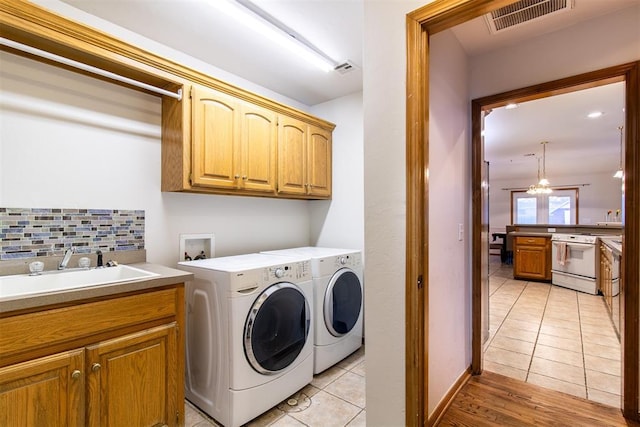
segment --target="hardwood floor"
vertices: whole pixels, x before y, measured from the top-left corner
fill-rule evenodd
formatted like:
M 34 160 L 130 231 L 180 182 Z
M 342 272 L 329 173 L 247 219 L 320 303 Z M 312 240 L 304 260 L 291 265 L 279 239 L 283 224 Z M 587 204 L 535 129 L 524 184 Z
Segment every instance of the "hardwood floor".
M 437 426 L 471 426 L 475 427 L 492 426 L 578 426 L 582 427 L 593 426 L 640 426 L 640 424 L 623 418 L 619 409 L 540 387 L 494 373 L 485 371 L 482 375 L 472 377 L 456 396 L 451 405 L 445 412 Z

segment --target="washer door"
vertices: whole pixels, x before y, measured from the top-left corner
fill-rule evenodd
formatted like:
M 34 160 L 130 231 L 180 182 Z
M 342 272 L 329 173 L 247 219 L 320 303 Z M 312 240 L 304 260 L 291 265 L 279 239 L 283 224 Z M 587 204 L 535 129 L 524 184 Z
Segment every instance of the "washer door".
M 305 345 L 308 337 L 311 319 L 309 305 L 303 292 L 293 284 L 284 282 L 270 286 L 258 297 L 252 306 L 245 324 L 244 335 L 244 349 L 247 359 L 252 367 L 261 374 L 275 374 L 286 368 L 295 361 Z
M 324 304 L 324 316 L 325 324 L 328 330 L 333 336 L 338 337 L 342 336 L 350 332 L 355 325 L 359 317 L 362 306 L 362 287 L 358 277 L 351 269 L 343 268 L 336 272 L 329 282 L 325 293 Z

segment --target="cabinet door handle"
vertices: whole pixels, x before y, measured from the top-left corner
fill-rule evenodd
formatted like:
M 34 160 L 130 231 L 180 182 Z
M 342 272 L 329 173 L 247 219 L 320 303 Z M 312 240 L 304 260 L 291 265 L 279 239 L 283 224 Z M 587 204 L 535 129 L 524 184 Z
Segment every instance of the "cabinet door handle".
M 240 177 L 240 175 L 234 175 L 234 179 L 239 179 Z
M 96 372 L 100 370 L 101 368 L 101 364 L 97 363 L 93 363 L 91 368 L 93 372 Z
M 82 374 L 80 370 L 74 370 L 71 375 L 71 378 L 75 380 L 79 379 L 80 378 Z
M 247 180 L 248 177 L 245 175 L 246 176 L 242 176 L 243 181 L 244 180 Z

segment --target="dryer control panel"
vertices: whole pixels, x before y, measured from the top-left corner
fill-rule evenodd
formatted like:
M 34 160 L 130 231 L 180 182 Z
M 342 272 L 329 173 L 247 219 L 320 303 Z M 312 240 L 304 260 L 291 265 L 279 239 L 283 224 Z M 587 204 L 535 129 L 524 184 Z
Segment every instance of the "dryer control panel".
M 311 280 L 311 276 L 310 261 L 302 261 L 274 266 L 264 269 L 264 282 L 279 282 L 283 281 L 292 282 L 297 282 Z
M 357 253 L 345 254 L 333 257 L 333 263 L 334 267 L 339 268 L 345 267 L 354 268 L 361 267 L 362 263 L 362 258 L 361 253 Z

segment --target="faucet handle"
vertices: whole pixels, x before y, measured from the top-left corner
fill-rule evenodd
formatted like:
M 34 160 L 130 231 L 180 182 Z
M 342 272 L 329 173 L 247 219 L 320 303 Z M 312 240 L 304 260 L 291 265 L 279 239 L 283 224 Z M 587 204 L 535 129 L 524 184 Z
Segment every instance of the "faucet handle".
M 96 251 L 97 258 L 97 262 L 96 266 L 99 267 L 103 267 L 103 258 L 101 249 Z

